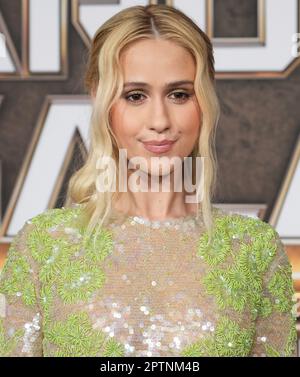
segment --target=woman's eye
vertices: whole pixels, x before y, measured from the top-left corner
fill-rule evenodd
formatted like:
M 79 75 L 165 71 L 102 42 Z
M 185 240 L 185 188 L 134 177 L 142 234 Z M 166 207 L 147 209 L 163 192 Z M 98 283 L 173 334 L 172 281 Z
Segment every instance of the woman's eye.
M 189 98 L 190 96 L 190 94 L 185 92 L 175 92 L 170 95 L 178 95 L 180 96 L 176 98 L 178 99 L 182 99 L 184 100 Z
M 125 99 L 130 102 L 136 103 L 140 102 L 140 96 L 145 96 L 141 93 L 137 92 L 136 93 L 132 93 L 128 95 L 125 95 Z M 175 100 L 179 100 L 180 103 L 183 102 L 191 97 L 192 96 L 188 93 L 184 92 L 175 92 L 170 95 L 176 95 Z
M 130 100 L 128 101 L 131 102 L 138 102 L 140 101 L 132 100 L 134 101 L 128 99 L 130 99 L 132 96 L 134 99 L 138 99 L 140 95 L 141 96 L 143 94 L 139 93 L 133 93 L 131 94 L 130 94 L 126 96 L 125 95 L 126 100 Z

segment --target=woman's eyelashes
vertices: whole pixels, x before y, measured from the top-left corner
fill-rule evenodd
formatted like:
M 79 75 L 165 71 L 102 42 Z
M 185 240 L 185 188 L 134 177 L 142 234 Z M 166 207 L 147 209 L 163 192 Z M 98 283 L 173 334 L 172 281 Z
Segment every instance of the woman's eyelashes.
M 144 101 L 140 100 L 140 96 L 146 97 L 145 96 L 143 93 L 137 91 L 133 91 L 133 92 L 124 93 L 122 96 L 125 100 L 134 104 L 143 102 Z M 178 103 L 183 103 L 187 101 L 193 94 L 194 93 L 190 93 L 182 91 L 177 91 L 170 94 L 170 96 L 176 95 L 175 99 L 173 96 L 174 101 Z

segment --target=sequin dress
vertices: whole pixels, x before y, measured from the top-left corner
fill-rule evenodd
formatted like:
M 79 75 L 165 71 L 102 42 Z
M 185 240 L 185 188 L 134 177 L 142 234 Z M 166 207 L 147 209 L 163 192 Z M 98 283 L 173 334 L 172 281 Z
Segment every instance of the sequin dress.
M 277 232 L 268 224 L 260 220 L 237 214 L 229 214 L 214 206 L 213 213 L 216 224 L 212 245 L 207 246 L 208 235 L 205 230 L 201 209 L 198 217 L 191 215 L 182 218 L 159 221 L 149 221 L 140 217 L 126 216 L 114 210 L 109 222 L 97 238 L 96 247 L 92 247 L 92 241 L 83 241 L 83 230 L 78 221 L 83 205 L 76 205 L 71 208 L 50 209 L 28 220 L 13 239 L 0 278 L 0 356 L 194 356 L 296 356 L 296 317 L 291 267 Z

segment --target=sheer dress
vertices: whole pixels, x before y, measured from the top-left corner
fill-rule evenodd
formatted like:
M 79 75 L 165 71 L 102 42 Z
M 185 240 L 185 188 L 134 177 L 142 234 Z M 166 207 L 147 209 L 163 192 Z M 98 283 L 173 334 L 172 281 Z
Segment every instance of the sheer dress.
M 213 242 L 209 247 L 201 210 L 195 215 L 158 221 L 152 221 L 136 216 L 127 216 L 115 210 L 102 232 L 97 236 L 95 246 L 91 240 L 84 240 L 84 230 L 79 220 L 83 205 L 75 205 L 70 208 L 49 209 L 27 221 L 13 239 L 0 276 L 0 356 L 220 356 L 296 356 L 296 318 L 292 277 L 290 264 L 278 234 L 272 226 L 260 220 L 237 214 L 230 214 L 214 206 L 213 213 L 215 224 Z

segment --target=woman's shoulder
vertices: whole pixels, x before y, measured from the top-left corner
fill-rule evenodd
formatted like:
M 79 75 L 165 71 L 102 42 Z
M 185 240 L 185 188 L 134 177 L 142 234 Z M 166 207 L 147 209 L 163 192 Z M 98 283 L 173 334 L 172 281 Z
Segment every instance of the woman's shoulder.
M 215 234 L 217 235 L 216 240 L 222 238 L 222 244 L 225 249 L 227 245 L 229 249 L 233 250 L 237 257 L 243 257 L 247 258 L 252 256 L 256 261 L 260 262 L 264 270 L 271 261 L 274 260 L 281 261 L 286 264 L 289 265 L 288 257 L 285 248 L 277 231 L 272 225 L 261 219 L 244 214 L 227 211 L 219 207 L 214 206 L 213 210 L 215 223 Z
M 74 220 L 78 217 L 82 210 L 81 206 L 73 204 L 69 207 L 50 208 L 28 219 L 25 224 L 28 225 L 33 225 L 34 227 L 46 229 L 54 229 L 58 227 L 63 225 L 68 226 L 66 225 L 73 223 L 74 225 Z
M 260 218 L 223 209 L 214 205 L 213 204 L 212 209 L 213 215 L 217 228 L 226 230 L 228 233 L 232 233 L 236 232 L 236 235 L 246 235 L 254 237 L 259 237 L 264 236 L 268 238 L 275 238 L 279 237 L 279 236 L 275 228 L 270 224 Z
M 81 223 L 77 219 L 82 212 L 82 208 L 76 204 L 69 207 L 49 208 L 26 220 L 13 238 L 12 243 L 12 247 L 17 244 L 32 244 L 41 238 L 50 239 L 47 235 L 51 235 L 52 239 L 56 238 L 56 233 L 61 238 L 62 233 L 71 233 L 71 232 L 80 234 L 81 230 Z
M 77 218 L 82 208 L 75 206 L 69 206 L 71 207 L 51 208 L 46 210 L 28 219 L 13 238 L 8 252 L 8 256 L 10 260 L 23 258 L 27 264 L 29 260 L 40 263 L 46 262 L 50 256 L 52 250 L 56 250 L 58 246 L 62 253 L 67 252 L 71 245 L 76 244 L 82 238 L 81 229 Z

